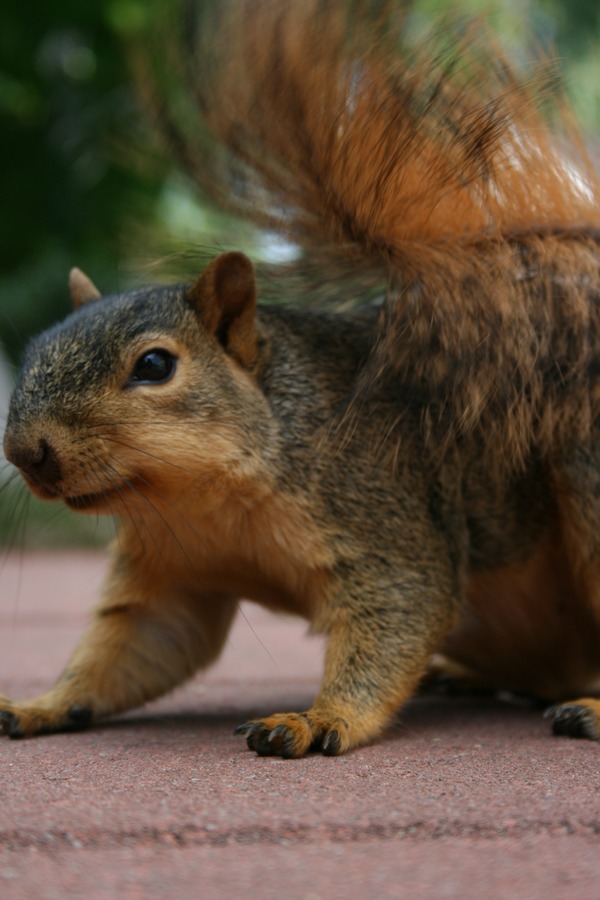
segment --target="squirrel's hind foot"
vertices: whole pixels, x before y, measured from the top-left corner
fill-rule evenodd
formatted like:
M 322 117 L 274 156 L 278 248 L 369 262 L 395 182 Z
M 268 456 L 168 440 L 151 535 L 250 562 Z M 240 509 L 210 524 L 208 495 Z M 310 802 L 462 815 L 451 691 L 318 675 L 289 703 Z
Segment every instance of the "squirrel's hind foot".
M 600 740 L 600 699 L 583 698 L 577 700 L 555 705 L 546 710 L 544 715 L 552 721 L 553 734 L 595 740 Z

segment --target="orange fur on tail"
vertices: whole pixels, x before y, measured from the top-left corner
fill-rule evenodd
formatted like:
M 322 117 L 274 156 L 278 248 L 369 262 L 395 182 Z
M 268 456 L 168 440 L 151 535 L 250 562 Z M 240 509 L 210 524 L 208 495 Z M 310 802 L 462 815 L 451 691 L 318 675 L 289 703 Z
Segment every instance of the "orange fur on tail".
M 566 112 L 546 96 L 542 76 L 520 78 L 481 23 L 461 38 L 450 25 L 417 42 L 411 38 L 406 4 L 387 2 L 375 14 L 366 0 L 351 5 L 340 2 L 277 3 L 272 0 L 241 1 L 207 13 L 195 3 L 183 26 L 185 36 L 154 57 L 161 70 L 150 73 L 147 61 L 139 82 L 173 153 L 203 191 L 219 205 L 277 232 L 302 247 L 303 259 L 343 301 L 361 292 L 360 272 L 372 272 L 380 290 L 387 290 L 379 341 L 360 383 L 363 396 L 388 373 L 410 387 L 427 411 L 423 422 L 439 452 L 470 436 L 485 446 L 491 468 L 518 469 L 534 445 L 542 447 L 587 431 L 596 406 L 590 381 L 600 322 L 588 299 L 600 290 L 597 244 L 600 233 L 600 181 Z M 177 103 L 164 104 L 165 83 L 177 80 Z
M 180 103 L 166 107 L 145 81 L 147 93 L 174 151 L 204 191 L 229 208 L 285 233 L 305 247 L 322 250 L 323 241 L 334 242 L 337 260 L 340 239 L 413 275 L 429 264 L 431 249 L 542 230 L 600 227 L 600 183 L 574 130 L 558 139 L 547 119 L 562 119 L 555 107 L 551 112 L 539 77 L 521 80 L 481 23 L 467 38 L 459 38 L 448 28 L 418 42 L 411 38 L 403 3 L 389 3 L 376 16 L 364 0 L 351 7 L 342 2 L 277 3 L 272 0 L 242 0 L 192 22 L 184 19 L 185 40 L 173 46 L 165 66 L 179 75 Z

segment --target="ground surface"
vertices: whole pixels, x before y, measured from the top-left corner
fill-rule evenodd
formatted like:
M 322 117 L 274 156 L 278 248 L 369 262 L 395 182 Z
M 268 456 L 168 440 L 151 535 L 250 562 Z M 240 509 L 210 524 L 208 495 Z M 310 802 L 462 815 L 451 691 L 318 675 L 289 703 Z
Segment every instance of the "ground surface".
M 319 683 L 322 647 L 317 639 L 306 637 L 304 624 L 245 606 L 219 665 L 175 694 L 136 713 L 87 732 L 15 742 L 0 739 L 0 897 L 12 900 L 23 898 L 224 898 L 244 896 L 314 900 L 365 898 L 586 898 L 600 897 L 600 745 L 552 737 L 538 711 L 497 701 L 436 697 L 415 700 L 383 742 L 337 759 L 314 755 L 296 762 L 257 758 L 231 731 L 254 714 L 307 707 Z M 105 565 L 103 555 L 5 556 L 0 568 L 0 692 L 21 698 L 46 688 L 61 670 L 98 592 Z

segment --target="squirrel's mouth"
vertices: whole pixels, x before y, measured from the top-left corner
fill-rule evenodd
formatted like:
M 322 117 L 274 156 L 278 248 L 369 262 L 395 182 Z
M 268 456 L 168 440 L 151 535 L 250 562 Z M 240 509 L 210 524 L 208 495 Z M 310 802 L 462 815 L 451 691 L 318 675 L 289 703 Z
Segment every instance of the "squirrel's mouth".
M 103 491 L 99 492 L 64 497 L 62 498 L 68 507 L 76 511 L 80 511 L 95 510 L 110 504 L 126 502 L 126 495 L 131 495 L 131 492 L 140 493 L 140 484 L 146 484 L 145 480 L 133 478 L 132 479 L 114 486 Z
M 65 497 L 64 501 L 69 508 L 79 510 L 90 509 L 95 506 L 103 506 L 105 502 L 119 493 L 118 489 L 117 490 L 103 491 L 98 494 L 82 494 L 78 497 Z
M 82 511 L 104 505 L 106 502 L 119 496 L 122 491 L 121 487 L 102 492 L 86 494 L 77 496 L 63 498 L 66 505 L 73 510 Z
M 103 506 L 111 500 L 117 500 L 127 492 L 128 488 L 135 488 L 134 479 L 130 482 L 119 483 L 114 486 L 103 491 L 69 496 L 65 496 L 64 489 L 60 486 L 46 484 L 34 477 L 27 471 L 21 470 L 22 475 L 30 490 L 39 498 L 48 501 L 62 501 L 73 510 L 82 511 Z

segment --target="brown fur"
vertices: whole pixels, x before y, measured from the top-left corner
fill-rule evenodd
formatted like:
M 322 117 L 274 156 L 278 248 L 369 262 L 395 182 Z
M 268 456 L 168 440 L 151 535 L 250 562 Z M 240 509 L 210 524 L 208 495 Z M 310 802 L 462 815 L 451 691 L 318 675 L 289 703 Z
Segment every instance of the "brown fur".
M 490 39 L 411 46 L 402 12 L 389 3 L 376 17 L 360 2 L 349 21 L 342 3 L 252 1 L 221 11 L 216 32 L 186 20 L 186 48 L 154 55 L 166 78 L 183 66 L 183 119 L 164 107 L 146 70 L 143 87 L 170 142 L 199 185 L 224 205 L 288 235 L 337 287 L 338 301 L 351 301 L 350 284 L 388 284 L 384 305 L 361 312 L 308 313 L 258 306 L 252 265 L 241 253 L 221 254 L 189 287 L 151 288 L 102 299 L 82 272 L 71 278 L 77 313 L 31 343 L 12 401 L 4 448 L 35 492 L 82 510 L 113 512 L 121 521 L 105 595 L 91 626 L 57 685 L 40 699 L 4 705 L 0 715 L 11 737 L 78 726 L 144 702 L 170 689 L 218 656 L 240 596 L 303 616 L 329 637 L 322 685 L 310 711 L 281 713 L 240 726 L 251 748 L 264 755 L 300 756 L 311 748 L 335 755 L 376 737 L 417 687 L 433 655 L 444 668 L 475 683 L 526 691 L 564 702 L 551 710 L 555 732 L 598 738 L 600 703 L 587 695 L 598 687 L 600 622 L 599 289 L 600 186 L 576 136 L 556 137 L 541 112 L 536 89 L 519 81 Z

